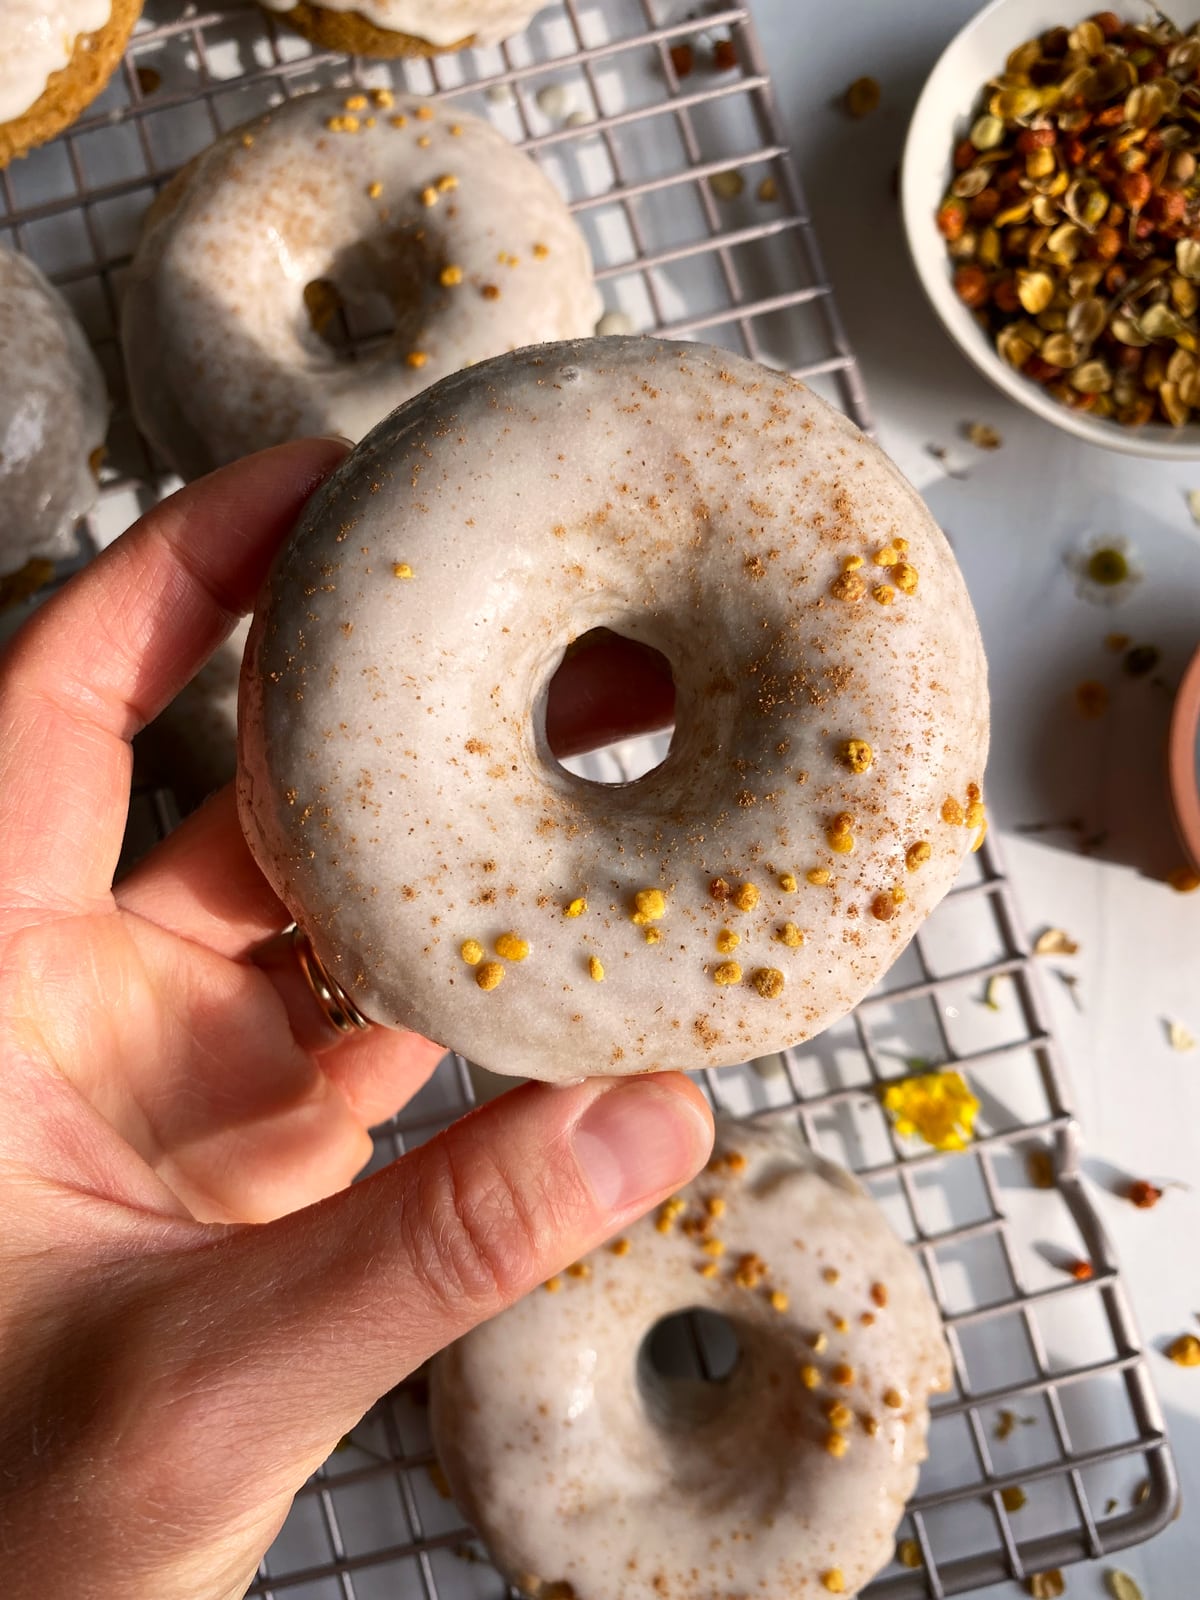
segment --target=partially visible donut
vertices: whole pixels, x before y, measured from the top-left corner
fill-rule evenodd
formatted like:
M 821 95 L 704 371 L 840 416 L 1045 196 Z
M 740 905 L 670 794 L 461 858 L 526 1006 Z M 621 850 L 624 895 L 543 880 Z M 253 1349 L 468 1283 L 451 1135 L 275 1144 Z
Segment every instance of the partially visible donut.
M 51 564 L 73 552 L 76 525 L 95 503 L 98 465 L 108 423 L 109 405 L 103 376 L 82 330 L 68 304 L 28 257 L 0 248 L 0 488 L 0 577 L 42 570 L 43 582 L 51 576 Z
M 51 139 L 76 120 L 106 86 L 120 59 L 142 8 L 142 0 L 21 0 L 20 5 L 4 7 L 3 46 L 0 50 L 0 168 Z
M 915 1261 L 889 1228 L 878 1206 L 845 1171 L 810 1153 L 792 1131 L 725 1123 L 708 1171 L 652 1217 L 461 1339 L 433 1363 L 431 1398 L 435 1449 L 460 1506 L 479 1531 L 502 1573 L 527 1595 L 592 1600 L 805 1600 L 857 1592 L 892 1556 L 894 1533 L 926 1453 L 928 1394 L 948 1387 L 952 1370 L 937 1312 Z M 660 1321 L 699 1307 L 726 1317 L 740 1346 L 738 1364 L 722 1382 L 665 1382 L 648 1366 L 644 1342 Z
M 379 58 L 422 56 L 465 48 L 494 45 L 524 29 L 532 17 L 548 0 L 259 0 L 261 4 L 321 47 Z
M 173 181 L 150 212 L 131 269 L 122 315 L 123 345 L 136 421 L 166 463 L 190 478 L 259 448 L 298 436 L 336 432 L 356 440 L 389 411 L 438 378 L 518 345 L 590 333 L 601 308 L 587 246 L 557 191 L 536 165 L 483 120 L 414 96 L 378 90 L 302 95 L 215 142 Z M 387 307 L 395 330 L 368 348 L 338 354 L 320 335 L 338 305 Z
M 548 1078 L 718 1065 L 769 1053 L 824 1029 L 869 990 L 951 884 L 983 825 L 981 786 L 988 728 L 984 657 L 975 618 L 953 555 L 912 488 L 853 425 L 797 382 L 711 347 L 609 337 L 517 352 L 443 381 L 383 422 L 310 501 L 268 583 L 248 642 L 241 706 L 241 820 L 262 868 L 342 985 L 374 1020 L 412 1027 L 496 1071 Z M 628 787 L 589 784 L 556 764 L 544 736 L 547 686 L 572 639 L 601 625 L 663 652 L 676 677 L 676 730 L 664 764 Z

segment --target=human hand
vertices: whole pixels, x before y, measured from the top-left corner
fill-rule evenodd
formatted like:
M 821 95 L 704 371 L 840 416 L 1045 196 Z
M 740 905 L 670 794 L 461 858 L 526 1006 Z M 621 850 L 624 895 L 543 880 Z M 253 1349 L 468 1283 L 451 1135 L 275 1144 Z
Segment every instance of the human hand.
M 251 957 L 291 919 L 251 862 L 229 792 L 221 792 L 113 890 L 131 776 L 130 738 L 185 682 L 251 602 L 301 504 L 344 453 L 337 441 L 307 441 L 255 456 L 190 487 L 156 509 L 49 602 L 0 655 L 0 1463 L 0 1588 L 8 1600 L 220 1600 L 241 1595 L 302 1482 L 377 1398 L 440 1347 L 530 1289 L 687 1180 L 707 1156 L 712 1128 L 700 1093 L 679 1075 L 517 1088 L 353 1189 L 343 1188 L 371 1152 L 367 1126 L 390 1115 L 426 1080 L 441 1052 L 428 1041 L 375 1028 L 348 1040 L 333 1032 L 293 971 Z M 579 748 L 607 710 L 585 684 L 560 705 L 558 748 Z

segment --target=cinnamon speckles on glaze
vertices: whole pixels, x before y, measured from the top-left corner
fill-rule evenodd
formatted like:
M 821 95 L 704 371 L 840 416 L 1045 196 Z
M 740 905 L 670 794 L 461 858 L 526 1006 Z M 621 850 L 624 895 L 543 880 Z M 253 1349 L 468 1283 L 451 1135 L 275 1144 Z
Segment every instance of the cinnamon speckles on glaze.
M 727 1600 L 822 1593 L 822 1574 L 838 1570 L 846 1593 L 857 1593 L 892 1555 L 894 1531 L 926 1451 L 927 1395 L 948 1385 L 951 1368 L 939 1320 L 916 1262 L 854 1179 L 806 1151 L 790 1128 L 720 1123 L 714 1160 L 693 1184 L 582 1263 L 587 1275 L 558 1275 L 553 1295 L 532 1295 L 469 1334 L 435 1360 L 430 1394 L 435 1446 L 460 1507 L 479 1529 L 500 1569 L 532 1593 L 543 1575 L 588 1600 Z M 739 1330 L 740 1360 L 732 1375 L 708 1394 L 712 1412 L 700 1435 L 653 1401 L 640 1351 L 648 1331 L 665 1318 L 697 1305 L 730 1319 Z
M 890 465 L 843 419 L 786 377 L 697 346 L 616 338 L 515 353 L 438 382 L 375 432 L 315 495 L 275 571 L 253 633 L 245 671 L 240 806 L 248 835 L 270 881 L 310 928 L 321 957 L 367 1015 L 433 1036 L 492 1069 L 543 1077 L 714 1065 L 772 1052 L 822 1030 L 866 992 L 948 887 L 977 833 L 964 826 L 986 755 L 986 696 L 979 638 L 956 566 L 920 503 Z M 627 787 L 583 783 L 550 759 L 540 721 L 544 689 L 572 640 L 603 624 L 663 653 L 675 674 L 680 716 L 664 764 Z M 920 587 L 888 607 L 837 602 L 827 591 L 830 572 L 887 582 L 902 561 L 920 570 Z M 495 990 L 480 992 L 458 952 L 471 939 L 490 955 L 508 932 L 530 945 Z M 882 893 L 894 900 L 886 923 L 870 913 Z M 962 811 L 957 828 L 941 820 L 950 795 Z M 931 854 L 910 871 L 909 850 L 924 841 Z M 748 580 L 746 558 L 758 555 L 767 575 Z M 520 269 L 493 263 L 504 284 Z

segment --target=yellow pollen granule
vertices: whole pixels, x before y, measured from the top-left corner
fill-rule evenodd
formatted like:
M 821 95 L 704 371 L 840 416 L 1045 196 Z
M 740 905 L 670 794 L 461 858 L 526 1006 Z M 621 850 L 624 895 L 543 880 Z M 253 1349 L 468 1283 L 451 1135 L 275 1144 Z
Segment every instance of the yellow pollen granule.
M 872 589 L 872 596 L 875 601 L 882 606 L 889 606 L 893 604 L 895 597 L 895 591 L 889 584 L 879 584 Z
M 855 845 L 853 831 L 854 820 L 851 814 L 843 812 L 836 815 L 829 824 L 826 833 L 826 840 L 830 848 L 836 853 L 847 854 L 853 852 Z
M 808 1342 L 811 1349 L 818 1354 L 822 1353 L 827 1349 L 828 1343 L 828 1336 L 822 1331 L 817 1331 L 809 1337 Z
M 982 798 L 982 793 L 979 785 L 974 782 L 969 782 L 966 787 L 966 794 L 968 802 Z
M 481 286 L 480 291 L 481 296 L 487 300 L 494 301 L 501 297 L 501 292 L 500 287 L 494 284 L 488 283 Z
M 705 1254 L 713 1257 L 718 1258 L 724 1255 L 726 1247 L 722 1240 L 715 1238 L 711 1238 L 704 1241 L 702 1248 Z
M 785 986 L 784 974 L 778 969 L 765 967 L 756 970 L 753 974 L 751 980 L 754 988 L 761 997 L 769 999 L 777 998 L 782 992 Z
M 727 961 L 717 966 L 712 974 L 714 983 L 720 986 L 728 986 L 740 983 L 742 976 L 742 969 L 736 961 Z
M 876 551 L 873 560 L 876 566 L 887 568 L 893 566 L 899 559 L 900 553 L 894 544 L 888 544 Z
M 594 955 L 589 957 L 588 966 L 589 977 L 596 982 L 603 981 L 605 976 L 605 970 L 599 958 Z
M 372 91 L 372 99 L 376 107 L 380 109 L 390 109 L 394 104 L 394 93 L 388 88 L 377 88 Z
M 768 1294 L 769 1305 L 778 1313 L 786 1312 L 789 1305 L 789 1300 L 787 1295 L 783 1290 L 775 1289 Z
M 855 1376 L 853 1367 L 844 1362 L 839 1362 L 832 1367 L 830 1373 L 831 1381 L 840 1386 L 848 1386 L 854 1382 Z
M 459 185 L 459 180 L 456 175 L 447 173 L 438 176 L 435 182 L 435 186 L 438 191 L 443 193 L 457 189 Z
M 539 242 L 535 242 L 532 247 L 532 253 L 535 259 L 542 260 L 546 259 L 550 253 L 549 247 L 543 243 Z
M 799 1373 L 801 1382 L 805 1388 L 813 1390 L 820 1386 L 821 1374 L 816 1366 L 807 1363 L 800 1366 Z
M 488 991 L 496 989 L 504 978 L 505 970 L 499 962 L 493 961 L 487 961 L 477 967 L 476 972 L 476 983 L 483 990 Z
M 631 1247 L 630 1239 L 622 1236 L 615 1239 L 608 1245 L 609 1252 L 616 1256 L 622 1257 L 630 1253 Z
M 779 888 L 786 893 L 790 893 L 795 892 L 798 887 L 796 877 L 791 872 L 786 872 L 779 875 L 778 880 Z
M 853 1419 L 853 1413 L 848 1406 L 838 1400 L 832 1400 L 826 1403 L 824 1410 L 827 1419 L 835 1429 L 841 1430 L 849 1427 Z
M 892 567 L 890 575 L 897 587 L 907 594 L 913 594 L 917 590 L 919 578 L 917 570 L 910 564 L 906 562 L 900 562 Z
M 710 1260 L 699 1264 L 697 1269 L 700 1275 L 706 1279 L 710 1279 L 714 1278 L 718 1275 L 719 1269 L 717 1262 Z
M 1186 1367 L 1200 1366 L 1200 1338 L 1193 1334 L 1186 1333 L 1178 1336 L 1167 1346 L 1166 1353 L 1169 1359 L 1176 1364 Z
M 514 932 L 510 931 L 502 934 L 496 938 L 494 947 L 497 955 L 506 960 L 514 962 L 520 962 L 526 959 L 529 954 L 530 948 L 529 943 Z
M 831 877 L 830 869 L 822 868 L 813 868 L 806 873 L 806 881 L 813 886 L 823 887 L 829 884 Z
M 944 822 L 953 826 L 962 826 L 965 820 L 964 809 L 958 800 L 952 797 L 947 797 L 941 808 L 941 817 Z
M 867 586 L 863 578 L 856 571 L 847 571 L 839 575 L 830 585 L 830 592 L 833 598 L 853 602 L 860 600 L 865 595 Z
M 382 183 L 378 181 L 373 181 L 367 185 L 366 193 L 368 198 L 375 199 L 379 198 L 382 193 Z
M 414 350 L 407 353 L 405 359 L 408 366 L 415 369 L 421 368 L 427 363 L 428 357 L 424 351 Z
M 727 1208 L 725 1199 L 720 1196 L 710 1196 L 704 1202 L 704 1209 L 707 1216 L 713 1219 L 718 1219 L 724 1215 Z
M 418 106 L 415 114 L 419 120 L 427 121 L 432 120 L 434 116 L 434 112 L 432 108 L 426 105 Z
M 357 116 L 335 115 L 326 119 L 326 127 L 331 131 L 342 133 L 356 133 L 359 129 L 360 124 Z
M 544 1282 L 543 1287 L 547 1292 L 554 1293 L 559 1292 L 563 1286 L 561 1276 L 555 1275 Z
M 405 562 L 398 562 L 393 564 L 393 576 L 402 580 L 409 580 L 414 576 L 413 569 L 409 563 Z
M 839 1458 L 845 1455 L 849 1447 L 849 1440 L 845 1435 L 834 1430 L 827 1435 L 825 1441 L 825 1450 L 831 1455 Z
M 874 1437 L 878 1435 L 880 1426 L 878 1419 L 869 1414 L 863 1414 L 860 1419 L 862 1427 L 869 1437 Z
M 804 934 L 793 922 L 785 922 L 777 931 L 775 935 L 776 941 L 789 948 L 800 948 L 804 942 Z
M 662 1203 L 656 1218 L 655 1228 L 661 1233 L 665 1233 L 671 1230 L 677 1218 L 685 1208 L 685 1203 L 681 1197 L 674 1196 Z
M 422 205 L 429 208 L 437 205 L 439 198 L 438 190 L 433 185 L 428 185 L 421 190 L 419 194 L 419 198 Z
M 422 135 L 418 137 L 416 142 L 419 147 L 424 148 L 429 148 L 432 142 L 431 139 L 428 135 Z
M 743 882 L 733 893 L 731 897 L 733 904 L 740 910 L 744 912 L 752 911 L 758 905 L 760 897 L 758 888 L 752 882 Z
M 930 859 L 932 853 L 931 846 L 927 841 L 922 840 L 914 843 L 907 848 L 905 855 L 906 869 L 910 872 L 914 872 Z
M 859 738 L 851 738 L 844 741 L 839 747 L 837 752 L 839 761 L 851 772 L 860 775 L 869 770 L 873 762 L 873 750 L 869 743 Z
M 666 897 L 659 888 L 637 890 L 634 896 L 632 919 L 635 925 L 641 926 L 661 919 L 665 914 L 667 908 Z
M 983 802 L 978 799 L 974 799 L 969 802 L 965 812 L 965 824 L 968 828 L 976 829 L 982 826 L 985 820 L 985 810 Z
M 852 572 L 862 568 L 865 563 L 863 557 L 858 554 L 852 554 L 844 558 L 842 565 L 845 572 Z
M 919 1546 L 916 1540 L 911 1538 L 907 1538 L 900 1541 L 896 1549 L 896 1559 L 900 1565 L 910 1569 L 916 1569 L 923 1565 Z
M 462 125 L 458 123 L 456 123 L 449 125 L 448 130 L 450 135 L 456 137 L 461 136 L 463 130 Z
M 568 1266 L 566 1270 L 568 1276 L 578 1279 L 590 1279 L 592 1275 L 591 1265 L 585 1261 L 578 1261 Z
M 877 1307 L 884 1308 L 888 1303 L 888 1292 L 886 1286 L 881 1282 L 874 1282 L 870 1287 L 870 1298 Z
M 584 914 L 588 908 L 587 900 L 582 897 L 577 897 L 566 906 L 563 913 L 565 917 L 574 919 Z
M 643 938 L 646 945 L 655 945 L 662 941 L 662 934 L 661 930 L 655 927 L 649 927 L 644 930 Z
M 891 1409 L 901 1409 L 905 1403 L 903 1397 L 897 1389 L 889 1388 L 884 1393 L 882 1397 L 885 1405 Z
M 439 281 L 442 286 L 447 287 L 457 286 L 462 283 L 464 274 L 462 268 L 457 265 L 451 264 L 442 268 L 439 274 Z
M 822 1280 L 828 1284 L 836 1284 L 839 1280 L 840 1274 L 837 1268 L 832 1266 L 827 1266 L 822 1271 Z
M 892 542 L 897 550 L 902 554 L 907 553 L 910 547 L 907 538 L 897 537 Z
M 408 122 L 407 116 L 403 114 L 399 114 L 389 119 L 391 126 L 398 129 L 404 128 Z
M 723 928 L 717 933 L 715 941 L 716 947 L 719 953 L 728 955 L 741 944 L 741 936 L 735 931 L 729 928 Z
M 729 1171 L 735 1173 L 743 1172 L 747 1165 L 747 1159 L 742 1152 L 734 1150 L 728 1152 L 725 1158 L 725 1163 Z
M 477 939 L 466 939 L 460 947 L 460 954 L 463 961 L 472 966 L 478 965 L 483 958 L 484 948 Z
M 244 148 L 251 148 L 254 142 L 253 135 L 246 133 L 241 136 L 241 143 Z
M 843 1316 L 834 1314 L 830 1318 L 831 1324 L 836 1332 L 843 1333 L 849 1331 L 849 1321 Z
M 351 95 L 344 100 L 344 109 L 348 111 L 355 112 L 365 110 L 368 104 L 366 95 L 361 93 L 357 93 Z
M 845 1592 L 845 1578 L 840 1568 L 832 1568 L 824 1572 L 821 1576 L 821 1582 L 828 1591 L 832 1593 L 841 1594 Z M 841 1454 L 845 1451 L 834 1451 L 833 1454 Z

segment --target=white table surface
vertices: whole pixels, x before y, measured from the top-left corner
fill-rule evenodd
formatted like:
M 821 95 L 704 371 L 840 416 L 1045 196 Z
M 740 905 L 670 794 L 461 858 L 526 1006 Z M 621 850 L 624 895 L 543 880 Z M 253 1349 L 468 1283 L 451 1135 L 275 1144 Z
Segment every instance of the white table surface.
M 994 737 L 986 791 L 1028 927 L 1062 926 L 1081 944 L 1078 957 L 1048 963 L 1046 986 L 1090 1153 L 1087 1165 L 1100 1214 L 1113 1235 L 1143 1333 L 1156 1350 L 1180 1331 L 1200 1331 L 1200 1050 L 1181 1055 L 1168 1045 L 1163 1018 L 1178 1019 L 1200 1037 L 1200 895 L 1179 896 L 1160 881 L 1182 858 L 1170 824 L 1162 749 L 1171 701 L 1167 688 L 1125 678 L 1103 639 L 1116 630 L 1163 651 L 1160 675 L 1171 688 L 1200 638 L 1200 538 L 1184 496 L 1200 484 L 1200 465 L 1166 466 L 1098 450 L 1044 426 L 991 389 L 955 349 L 924 300 L 906 254 L 893 182 L 907 122 L 921 84 L 944 44 L 980 6 L 980 0 L 753 0 L 757 21 L 849 333 L 862 365 L 882 443 L 917 485 L 954 542 L 977 608 L 990 658 Z M 1183 1481 L 1184 1515 L 1154 1541 L 1066 1575 L 1071 1599 L 1105 1595 L 1104 1569 L 1115 1565 L 1136 1577 L 1148 1600 L 1184 1600 L 1200 1590 L 1194 1564 L 1200 1550 L 1200 1370 L 1178 1368 L 1157 1352 L 1151 1361 Z M 1116 609 L 1100 608 L 1078 597 L 1063 557 L 1091 534 L 1128 536 L 1140 554 L 1145 581 Z M 1183 1180 L 1196 1192 L 1171 1191 L 1154 1211 L 1140 1212 L 1112 1192 L 1115 1168 L 1130 1176 Z M 836 108 L 840 89 L 865 73 L 882 84 L 881 108 L 857 123 Z M 1109 684 L 1113 701 L 1105 718 L 1085 722 L 1073 708 L 1074 685 L 1095 677 Z M 1074 818 L 1107 840 L 1091 858 L 1073 833 L 1015 834 L 1015 826 Z M 962 425 L 986 420 L 1004 436 L 1001 450 L 983 454 L 961 438 Z M 1079 1010 L 1053 968 L 1077 972 Z M 930 443 L 948 448 L 954 479 L 928 454 Z M 1024 1592 L 1011 1583 L 986 1591 L 995 1598 Z

